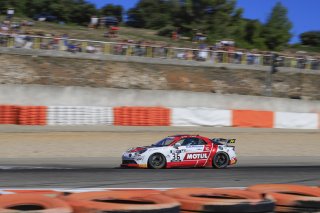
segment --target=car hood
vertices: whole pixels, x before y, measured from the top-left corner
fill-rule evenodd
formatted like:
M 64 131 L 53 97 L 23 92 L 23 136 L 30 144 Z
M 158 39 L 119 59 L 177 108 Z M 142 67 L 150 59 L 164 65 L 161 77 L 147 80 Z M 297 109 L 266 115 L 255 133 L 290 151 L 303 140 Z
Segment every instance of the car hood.
M 152 146 L 141 146 L 137 147 L 134 147 L 129 149 L 127 152 L 134 153 L 132 152 L 136 152 L 147 149 L 152 148 Z

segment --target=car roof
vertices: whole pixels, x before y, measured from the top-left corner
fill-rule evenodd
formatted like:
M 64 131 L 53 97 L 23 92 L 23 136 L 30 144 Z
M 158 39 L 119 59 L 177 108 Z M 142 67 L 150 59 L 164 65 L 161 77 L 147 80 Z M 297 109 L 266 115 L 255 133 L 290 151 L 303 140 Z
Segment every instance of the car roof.
M 197 136 L 203 137 L 199 135 L 183 134 L 179 134 L 175 135 L 167 136 L 169 137 L 199 137 Z

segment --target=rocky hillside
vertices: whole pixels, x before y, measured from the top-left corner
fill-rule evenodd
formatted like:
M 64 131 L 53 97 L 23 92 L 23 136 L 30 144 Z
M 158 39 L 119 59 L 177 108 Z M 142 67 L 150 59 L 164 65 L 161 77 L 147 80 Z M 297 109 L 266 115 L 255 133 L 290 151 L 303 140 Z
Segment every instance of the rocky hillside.
M 198 91 L 225 94 L 231 94 L 254 95 L 260 96 L 264 94 L 266 72 L 255 70 L 229 70 L 225 68 L 191 67 L 184 66 L 158 65 L 129 62 L 116 62 L 93 60 L 69 59 L 49 57 L 40 57 L 9 55 L 2 54 L 0 57 L 0 84 L 38 84 L 45 85 L 78 86 L 103 87 L 122 88 L 148 89 L 159 90 L 179 90 Z M 314 100 L 320 100 L 320 75 L 297 73 L 279 72 L 273 76 L 273 88 L 274 96 L 279 97 Z

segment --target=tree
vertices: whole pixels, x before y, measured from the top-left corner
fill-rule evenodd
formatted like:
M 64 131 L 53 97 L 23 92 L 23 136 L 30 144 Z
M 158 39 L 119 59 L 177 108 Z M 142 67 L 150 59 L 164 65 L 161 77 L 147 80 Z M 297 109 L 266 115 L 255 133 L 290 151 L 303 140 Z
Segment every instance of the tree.
M 172 4 L 173 0 L 167 0 L 169 1 L 161 0 L 140 0 L 135 7 L 129 10 L 127 14 L 128 14 L 128 18 L 127 25 L 134 27 L 154 29 L 159 29 L 166 26 L 167 25 L 171 24 L 172 20 Z
M 13 8 L 15 10 L 15 14 L 23 14 L 24 12 L 24 7 L 26 0 L 0 0 L 0 14 L 6 14 L 6 12 L 8 8 Z
M 320 31 L 308 31 L 310 32 L 305 32 L 300 35 L 300 39 L 302 44 L 305 45 L 316 46 L 320 46 Z
M 119 22 L 122 22 L 123 20 L 123 11 L 124 11 L 122 6 L 120 5 L 106 4 L 108 5 L 106 5 L 100 9 L 100 14 L 102 15 L 109 16 L 113 16 L 117 18 Z
M 246 24 L 244 28 L 245 34 L 243 38 L 243 39 L 253 47 L 260 49 L 266 49 L 264 37 L 263 39 L 262 34 L 263 26 L 260 21 L 256 20 L 246 20 Z
M 97 14 L 97 10 L 93 4 L 88 3 L 84 0 L 54 0 L 56 1 L 48 0 L 25 0 L 24 9 L 24 14 L 30 17 L 32 17 L 37 14 L 42 13 L 48 13 L 57 17 L 59 21 L 69 22 L 81 24 L 85 24 L 89 22 L 91 16 Z
M 266 44 L 269 49 L 273 50 L 277 50 L 286 45 L 287 45 L 291 38 L 291 36 L 290 31 L 292 27 L 292 23 L 290 21 L 287 16 L 288 11 L 287 10 L 280 2 L 278 2 L 273 9 L 269 17 L 267 22 L 264 27 L 263 34 L 262 34 Z

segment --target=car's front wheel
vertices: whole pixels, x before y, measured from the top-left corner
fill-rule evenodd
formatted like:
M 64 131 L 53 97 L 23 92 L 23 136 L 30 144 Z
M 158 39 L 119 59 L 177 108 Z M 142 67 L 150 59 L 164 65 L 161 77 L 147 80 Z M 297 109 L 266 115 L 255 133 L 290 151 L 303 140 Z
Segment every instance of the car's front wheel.
M 212 164 L 214 168 L 221 169 L 226 168 L 229 164 L 229 157 L 226 153 L 222 152 L 220 152 L 216 154 L 213 160 L 213 163 Z
M 163 155 L 159 153 L 156 153 L 154 154 L 149 157 L 148 164 L 148 168 L 155 169 L 160 169 L 165 168 L 166 164 L 166 159 Z

